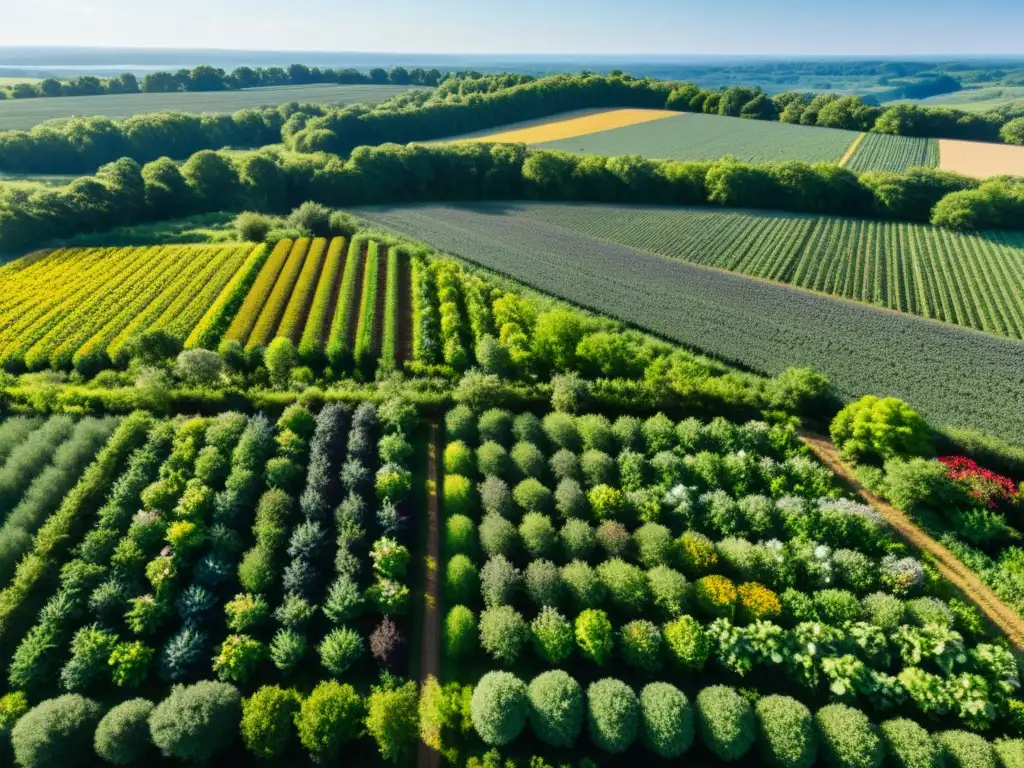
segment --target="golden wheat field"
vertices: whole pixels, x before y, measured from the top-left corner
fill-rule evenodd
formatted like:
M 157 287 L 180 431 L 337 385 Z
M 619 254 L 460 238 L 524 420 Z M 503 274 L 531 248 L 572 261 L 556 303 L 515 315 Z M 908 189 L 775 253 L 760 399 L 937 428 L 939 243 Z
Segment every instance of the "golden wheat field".
M 516 127 L 512 126 L 498 132 L 474 134 L 455 138 L 449 141 L 466 141 L 523 143 L 532 144 L 560 140 L 677 116 L 677 112 L 664 110 L 623 108 L 594 111 L 585 114 L 575 113 L 565 113 L 540 121 L 532 121 Z
M 1000 175 L 1009 175 L 1024 176 L 1024 146 L 1015 146 L 981 142 L 940 139 L 939 143 L 940 151 L 940 168 L 976 178 L 987 178 Z

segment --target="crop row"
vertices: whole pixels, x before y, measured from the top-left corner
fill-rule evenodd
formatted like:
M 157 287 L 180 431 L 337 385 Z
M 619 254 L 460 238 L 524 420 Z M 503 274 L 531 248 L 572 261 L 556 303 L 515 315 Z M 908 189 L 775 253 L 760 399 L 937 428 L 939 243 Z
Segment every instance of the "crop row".
M 939 164 L 939 147 L 937 139 L 902 136 L 867 132 L 844 167 L 859 173 L 867 171 L 902 172 L 910 168 L 921 167 L 936 168 Z
M 257 346 L 264 347 L 274 338 L 305 261 L 310 245 L 309 238 L 301 238 L 295 241 L 280 273 L 262 308 L 245 345 L 247 351 Z
M 812 367 L 827 376 L 845 396 L 872 393 L 902 397 L 935 424 L 970 427 L 1011 441 L 1024 430 L 1019 404 L 1024 401 L 1024 388 L 1016 371 L 1024 347 L 1019 341 L 984 335 L 906 315 L 890 313 L 744 277 L 706 269 L 596 240 L 524 215 L 493 216 L 494 207 L 417 206 L 362 213 L 373 221 L 581 306 L 624 320 L 690 347 L 761 372 L 775 374 L 788 367 Z M 580 208 L 614 219 L 616 208 L 603 206 Z M 562 208 L 568 216 L 576 209 Z
M 247 342 L 277 281 L 293 247 L 293 241 L 283 238 L 277 244 L 267 260 L 260 270 L 255 280 L 233 318 L 224 337 L 225 341 L 233 341 L 243 345 Z
M 321 353 L 326 345 L 330 321 L 337 302 L 342 273 L 345 263 L 347 241 L 340 237 L 332 240 L 328 250 L 301 338 L 298 350 L 300 358 L 306 365 L 314 365 L 321 362 Z
M 390 247 L 387 254 L 386 290 L 382 323 L 380 359 L 380 367 L 385 370 L 395 370 L 397 363 L 398 353 L 399 300 L 401 259 L 399 250 L 395 247 Z
M 371 242 L 367 251 L 355 339 L 353 354 L 356 367 L 365 370 L 375 355 L 375 342 L 378 332 L 380 319 L 377 315 L 377 301 L 380 288 L 379 284 L 380 264 L 383 246 L 375 242 Z

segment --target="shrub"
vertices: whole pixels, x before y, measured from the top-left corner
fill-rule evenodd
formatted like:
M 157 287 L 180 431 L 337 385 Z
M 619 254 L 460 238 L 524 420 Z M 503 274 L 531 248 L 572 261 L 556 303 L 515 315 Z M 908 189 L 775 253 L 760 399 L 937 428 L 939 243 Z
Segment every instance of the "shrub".
M 482 444 L 477 450 L 476 462 L 478 470 L 482 475 L 508 479 L 511 475 L 513 467 L 512 461 L 504 447 L 493 441 L 489 441 Z
M 485 513 L 498 515 L 507 518 L 513 516 L 513 504 L 511 491 L 505 482 L 496 477 L 489 476 L 480 484 L 479 488 L 481 505 Z
M 446 520 L 446 532 L 445 541 L 446 553 L 471 555 L 476 549 L 477 528 L 472 520 L 464 515 L 453 515 Z
M 409 550 L 395 539 L 384 537 L 374 542 L 370 552 L 370 557 L 373 562 L 375 572 L 386 578 L 393 579 L 402 579 L 405 575 L 410 557 Z
M 194 386 L 211 386 L 216 384 L 220 379 L 223 369 L 223 363 L 221 357 L 214 352 L 203 349 L 192 349 L 181 352 L 177 357 L 175 367 L 175 373 L 185 383 Z
M 446 571 L 445 593 L 449 600 L 455 603 L 471 603 L 475 598 L 479 589 L 479 577 L 476 567 L 467 556 L 459 554 L 450 558 L 447 564 Z
M 491 558 L 484 566 L 480 573 L 481 590 L 485 604 L 489 606 L 501 605 L 510 603 L 521 587 L 523 576 L 521 571 L 513 566 L 511 562 L 503 556 L 498 555 Z
M 543 453 L 533 443 L 521 441 L 515 444 L 510 454 L 512 461 L 517 469 L 520 476 L 524 478 L 532 478 L 543 480 L 546 468 L 546 461 Z
M 233 632 L 244 633 L 264 623 L 269 618 L 269 607 L 265 599 L 261 595 L 247 594 L 237 594 L 233 600 L 225 604 L 225 613 L 227 617 L 227 626 Z
M 634 451 L 624 450 L 618 457 L 617 462 L 621 488 L 630 491 L 640 490 L 648 485 L 648 478 L 650 467 L 645 457 L 640 453 Z
M 319 683 L 302 703 L 295 721 L 300 741 L 309 752 L 314 761 L 324 763 L 337 759 L 343 746 L 357 737 L 362 728 L 363 702 L 352 686 L 334 681 L 327 681 Z
M 275 612 L 275 617 L 279 622 L 287 627 L 300 627 L 310 620 L 317 610 L 317 606 L 310 604 L 306 599 L 289 592 L 282 603 Z
M 680 573 L 666 566 L 658 566 L 647 571 L 647 575 L 652 601 L 664 619 L 671 619 L 680 615 L 686 610 L 689 586 L 684 576 Z
M 582 727 L 584 708 L 583 693 L 578 683 L 564 671 L 552 670 L 537 676 L 528 687 L 529 712 L 528 714 L 531 730 L 542 742 L 557 747 L 572 747 Z
M 694 715 L 687 697 L 674 686 L 663 682 L 655 682 L 647 685 L 642 689 L 639 697 L 642 723 L 641 739 L 645 746 L 659 756 L 669 759 L 677 758 L 690 748 L 694 739 Z
M 590 449 L 583 453 L 580 462 L 581 471 L 587 485 L 591 487 L 602 485 L 614 485 L 617 480 L 617 467 L 615 461 L 604 451 Z
M 846 590 L 827 589 L 814 592 L 814 601 L 817 612 L 821 620 L 829 624 L 840 625 L 848 621 L 854 621 L 861 618 L 861 605 L 854 594 Z
M 486 411 L 481 415 L 477 423 L 479 439 L 481 443 L 492 441 L 506 447 L 510 446 L 512 442 L 512 429 L 513 417 L 508 411 L 494 408 Z
M 241 213 L 233 220 L 233 227 L 238 232 L 242 241 L 257 243 L 263 242 L 267 235 L 274 226 L 273 219 L 265 215 L 251 211 L 246 211 Z
M 640 704 L 633 690 L 623 682 L 613 679 L 607 678 L 592 683 L 587 689 L 588 722 L 591 739 L 596 746 L 611 754 L 620 754 L 630 747 L 638 736 L 641 718 Z
M 556 488 L 554 499 L 557 513 L 564 519 L 581 518 L 589 517 L 590 512 L 588 498 L 575 478 L 563 478 Z
M 562 568 L 562 580 L 571 601 L 575 608 L 580 610 L 599 607 L 604 599 L 604 588 L 593 569 L 587 564 L 578 560 L 570 563 Z
M 519 527 L 519 536 L 528 554 L 534 559 L 551 555 L 556 547 L 557 535 L 550 519 L 546 515 L 536 512 L 528 512 L 523 518 Z
M 17 722 L 11 731 L 11 743 L 17 763 L 24 768 L 52 768 L 82 764 L 91 752 L 93 733 L 102 711 L 98 703 L 76 694 L 68 694 L 52 699 L 46 700 L 29 710 Z
M 304 657 L 308 647 L 308 641 L 304 635 L 291 628 L 280 628 L 270 643 L 270 657 L 275 666 L 281 671 L 286 673 L 292 671 Z
M 445 414 L 445 434 L 448 440 L 459 440 L 470 444 L 476 441 L 476 419 L 471 409 L 465 405 L 457 405 Z
M 559 481 L 569 478 L 572 479 L 578 479 L 580 475 L 580 463 L 578 457 L 573 452 L 566 449 L 559 449 L 551 458 L 549 462 L 550 471 L 555 479 Z
M 266 649 L 262 643 L 246 635 L 234 634 L 227 637 L 221 645 L 214 659 L 213 670 L 222 681 L 231 681 L 241 683 L 247 681 L 254 671 L 256 666 L 266 655 Z
M 605 612 L 597 609 L 586 609 L 578 615 L 575 622 L 575 635 L 577 644 L 584 657 L 600 665 L 606 664 L 610 659 L 614 643 L 612 626 Z
M 411 459 L 413 451 L 412 446 L 401 432 L 384 435 L 378 442 L 378 454 L 382 463 L 404 465 Z M 444 454 L 445 471 L 455 474 L 469 475 L 473 474 L 473 461 L 472 452 L 462 443 L 453 443 L 448 446 Z M 448 470 L 449 462 L 453 468 Z
M 445 476 L 443 483 L 443 500 L 446 513 L 453 514 L 471 515 L 474 510 L 473 488 L 468 478 L 460 475 L 451 474 Z
M 662 659 L 663 639 L 660 631 L 656 625 L 649 621 L 643 620 L 636 620 L 624 625 L 620 631 L 620 647 L 622 655 L 626 663 L 636 668 L 650 672 L 658 671 L 662 665 Z
M 938 745 L 944 760 L 944 764 L 950 768 L 997 768 L 996 758 L 992 746 L 982 737 L 976 734 L 962 731 L 945 731 L 935 735 L 935 740 Z
M 554 412 L 544 417 L 542 423 L 545 434 L 552 445 L 557 449 L 563 448 L 575 452 L 580 452 L 582 441 L 577 426 L 575 418 L 568 413 Z
M 30 709 L 28 701 L 24 693 L 20 691 L 16 691 L 0 696 L 0 744 L 4 741 L 17 722 Z
M 356 631 L 350 628 L 342 627 L 333 630 L 327 634 L 318 649 L 322 665 L 333 675 L 341 676 L 357 662 L 364 653 L 365 645 L 362 636 Z
M 943 765 L 940 748 L 928 731 L 914 721 L 902 718 L 897 718 L 882 723 L 878 729 L 889 761 L 896 768 L 938 768 Z
M 682 568 L 692 576 L 697 576 L 714 568 L 718 562 L 718 556 L 713 542 L 707 537 L 697 532 L 687 530 L 677 541 L 679 545 L 678 551 Z
M 545 661 L 552 664 L 559 664 L 570 656 L 574 645 L 574 634 L 572 625 L 564 616 L 551 606 L 544 606 L 530 625 L 532 641 L 537 654 Z
M 725 761 L 736 761 L 746 755 L 757 739 L 757 728 L 755 718 L 749 703 L 733 689 L 725 686 L 713 686 L 702 690 L 696 697 L 697 719 L 702 742 L 707 749 L 718 758 Z
M 454 474 L 469 477 L 473 475 L 475 470 L 475 463 L 472 450 L 462 441 L 454 441 L 447 445 L 444 452 L 444 469 L 447 474 Z
M 397 762 L 401 756 L 411 750 L 417 739 L 418 713 L 418 696 L 416 683 L 411 680 L 402 685 L 392 684 L 373 687 L 368 700 L 366 723 L 367 732 L 374 738 L 381 756 L 386 760 Z
M 870 558 L 859 552 L 848 549 L 838 549 L 833 553 L 832 564 L 839 581 L 854 592 L 862 594 L 873 588 L 875 584 L 877 568 Z
M 149 728 L 148 719 L 154 708 L 154 704 L 148 700 L 139 698 L 126 701 L 110 709 L 97 726 L 94 737 L 94 747 L 97 754 L 106 761 L 118 765 L 129 765 L 143 759 L 152 746 Z
M 155 651 L 140 641 L 131 641 L 117 644 L 111 651 L 108 663 L 111 668 L 111 677 L 116 686 L 133 688 L 141 685 L 148 676 L 150 663 Z
M 220 682 L 204 681 L 192 685 L 173 688 L 169 696 L 156 706 L 148 720 L 153 741 L 165 756 L 187 761 L 206 762 L 218 752 L 230 746 L 237 735 L 241 716 L 239 691 L 232 685 Z
M 470 706 L 471 721 L 480 738 L 486 743 L 495 746 L 501 746 L 514 740 L 522 731 L 525 726 L 529 705 L 527 687 L 520 679 L 507 672 L 495 671 L 484 675 L 474 689 Z
M 514 501 L 524 512 L 549 513 L 553 504 L 553 495 L 544 485 L 534 478 L 527 478 L 515 486 L 512 493 Z
M 605 588 L 612 604 L 616 609 L 627 615 L 636 615 L 642 613 L 649 600 L 649 585 L 645 573 L 637 567 L 617 558 L 600 564 L 595 571 Z
M 250 697 L 242 700 L 241 734 L 247 749 L 257 757 L 263 759 L 276 759 L 281 757 L 286 749 L 291 736 L 295 715 L 299 710 L 302 698 L 293 690 L 286 690 L 276 686 L 263 686 Z
M 1020 739 L 998 739 L 993 743 L 993 748 L 1000 763 L 1000 768 L 1021 768 L 1024 764 L 1024 740 Z
M 445 640 L 445 652 L 450 658 L 455 659 L 470 655 L 476 647 L 477 625 L 473 612 L 468 608 L 462 605 L 456 605 L 448 611 L 445 622 L 444 636 Z
M 931 433 L 925 420 L 904 402 L 894 397 L 883 398 L 867 395 L 843 408 L 832 421 L 830 431 L 833 442 L 847 456 L 855 460 L 866 458 L 886 459 L 896 456 L 916 456 L 927 455 L 932 452 Z
M 700 623 L 692 617 L 687 615 L 682 615 L 665 626 L 664 631 L 665 644 L 672 659 L 678 664 L 685 668 L 696 671 L 701 670 L 706 662 L 712 650 L 712 643 Z
M 739 617 L 744 621 L 749 622 L 774 619 L 780 616 L 782 611 L 782 605 L 776 593 L 764 586 L 756 582 L 748 582 L 737 587 Z
M 527 568 L 525 576 L 525 583 L 527 594 L 536 606 L 557 606 L 562 602 L 563 590 L 561 571 L 549 560 L 534 560 Z
M 655 523 L 647 523 L 635 531 L 632 538 L 638 558 L 643 566 L 648 569 L 666 565 L 673 559 L 674 549 L 671 533 L 666 526 Z
M 275 386 L 282 389 L 288 387 L 292 369 L 298 364 L 298 357 L 296 349 L 292 341 L 284 337 L 277 337 L 271 341 L 264 356 L 265 365 Z
M 594 529 L 585 521 L 577 519 L 569 519 L 563 526 L 559 532 L 559 537 L 561 541 L 563 551 L 567 559 L 572 560 L 576 559 L 585 560 L 591 555 L 596 544 L 596 537 Z
M 479 628 L 481 647 L 499 662 L 511 664 L 516 661 L 527 641 L 529 636 L 528 626 L 522 616 L 513 607 L 506 605 L 500 605 L 485 610 L 481 613 Z
M 493 556 L 501 555 L 509 558 L 515 554 L 520 536 L 519 532 L 510 521 L 496 514 L 488 513 L 481 522 L 479 529 L 479 537 L 482 548 L 488 555 Z
M 116 642 L 116 637 L 111 632 L 101 629 L 98 623 L 81 628 L 73 637 L 70 645 L 71 657 L 61 671 L 60 678 L 62 687 L 68 692 L 83 692 L 99 679 L 106 676 L 110 654 Z
M 805 705 L 788 696 L 771 695 L 760 699 L 755 706 L 762 756 L 766 764 L 783 768 L 812 768 L 817 756 L 817 738 L 811 714 Z
M 631 539 L 626 526 L 619 522 L 606 520 L 598 526 L 595 536 L 596 541 L 604 551 L 607 558 L 617 558 L 624 557 L 628 552 Z
M 827 764 L 840 768 L 876 768 L 882 765 L 884 760 L 884 752 L 881 741 L 864 713 L 842 704 L 833 704 L 821 708 L 814 717 L 820 739 L 821 754 Z
M 620 490 L 601 484 L 592 488 L 588 494 L 588 501 L 595 520 L 611 520 L 621 516 L 625 506 L 625 496 Z
M 738 596 L 737 590 L 731 581 L 723 576 L 712 575 L 701 578 L 695 583 L 694 594 L 696 604 L 707 614 L 716 618 L 732 618 Z
M 934 597 L 922 597 L 907 601 L 905 605 L 906 618 L 908 622 L 922 627 L 931 624 L 952 628 L 954 617 L 946 603 Z

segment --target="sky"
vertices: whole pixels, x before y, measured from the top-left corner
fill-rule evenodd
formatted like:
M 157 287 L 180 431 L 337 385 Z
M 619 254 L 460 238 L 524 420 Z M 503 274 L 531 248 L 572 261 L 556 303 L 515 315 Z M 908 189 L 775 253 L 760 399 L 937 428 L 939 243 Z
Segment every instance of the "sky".
M 857 0 L 605 0 L 259 0 L 3 0 L 0 46 L 95 46 L 446 53 L 689 54 L 875 55 L 1024 54 L 1024 2 L 1020 0 Z

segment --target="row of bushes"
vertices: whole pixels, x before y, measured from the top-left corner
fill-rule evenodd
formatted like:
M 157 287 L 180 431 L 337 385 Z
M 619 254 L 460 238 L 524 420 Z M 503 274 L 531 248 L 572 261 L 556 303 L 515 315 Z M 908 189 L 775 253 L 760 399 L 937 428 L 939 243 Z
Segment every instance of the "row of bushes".
M 842 704 L 827 705 L 813 715 L 805 705 L 787 696 L 770 696 L 750 701 L 733 688 L 718 686 L 702 689 L 692 701 L 681 691 L 667 683 L 650 683 L 638 693 L 621 681 L 609 677 L 590 684 L 586 690 L 566 673 L 556 669 L 540 675 L 527 684 L 508 672 L 489 672 L 475 685 L 470 708 L 473 727 L 484 742 L 498 747 L 514 742 L 528 727 L 540 741 L 559 748 L 577 745 L 585 721 L 591 743 L 606 754 L 621 754 L 637 742 L 661 757 L 677 759 L 698 742 L 717 759 L 730 762 L 741 760 L 757 749 L 766 764 L 791 768 L 810 768 L 819 760 L 837 768 L 880 768 L 884 763 L 907 768 L 926 768 L 948 764 L 974 768 L 1002 765 L 1015 768 L 1024 763 L 1024 742 L 1006 739 L 992 744 L 977 735 L 953 730 L 932 735 L 915 722 L 900 718 L 875 727 L 861 711 Z

